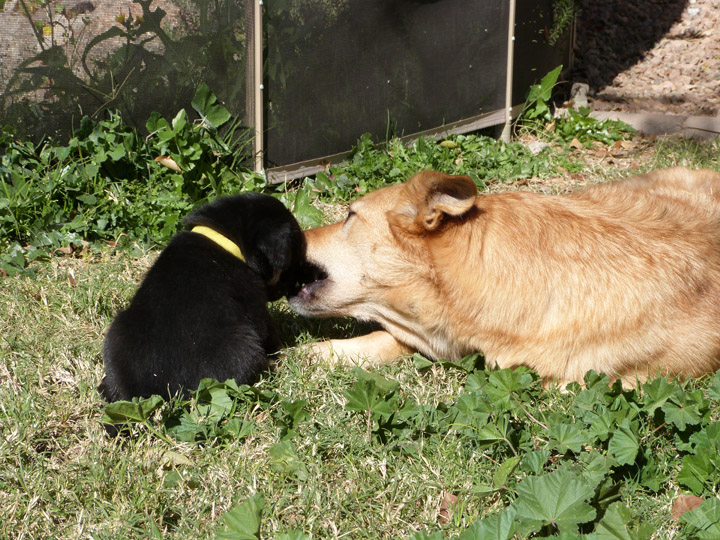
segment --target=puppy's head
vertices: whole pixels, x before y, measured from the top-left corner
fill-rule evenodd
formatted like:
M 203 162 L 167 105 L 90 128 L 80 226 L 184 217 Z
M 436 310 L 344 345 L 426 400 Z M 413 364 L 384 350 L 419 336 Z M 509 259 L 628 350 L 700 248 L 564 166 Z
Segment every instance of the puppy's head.
M 269 300 L 276 300 L 284 296 L 290 296 L 296 292 L 306 270 L 305 261 L 306 242 L 300 226 L 287 208 L 278 200 L 268 195 L 253 193 L 247 193 L 239 195 L 220 198 L 198 209 L 184 221 L 189 228 L 200 225 L 209 227 L 228 238 L 239 246 L 250 268 L 259 275 L 266 285 Z

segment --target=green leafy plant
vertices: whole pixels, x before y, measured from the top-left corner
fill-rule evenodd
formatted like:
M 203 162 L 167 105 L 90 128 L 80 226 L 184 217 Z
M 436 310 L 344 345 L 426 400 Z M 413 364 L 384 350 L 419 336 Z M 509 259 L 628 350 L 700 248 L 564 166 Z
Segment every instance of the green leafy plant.
M 21 13 L 31 23 L 40 53 L 19 63 L 0 96 L 0 114 L 24 135 L 36 140 L 39 135 L 59 135 L 64 140 L 81 110 L 95 120 L 106 112 L 118 110 L 127 119 L 138 119 L 143 122 L 156 110 L 167 117 L 191 100 L 194 92 L 204 81 L 219 93 L 223 101 L 233 106 L 233 112 L 238 118 L 244 114 L 245 73 L 234 68 L 245 56 L 245 20 L 241 3 L 222 0 L 174 1 L 181 15 L 170 24 L 166 11 L 147 0 L 133 0 L 135 16 L 130 11 L 117 13 L 113 24 L 96 35 L 88 35 L 90 27 L 83 22 L 83 10 L 68 8 L 54 1 L 21 0 L 18 7 Z M 46 12 L 49 41 L 36 26 L 34 14 L 39 6 Z M 40 103 L 33 97 L 39 89 L 47 90 L 47 96 Z M 64 22 L 56 15 L 62 9 Z M 135 124 L 135 128 L 142 129 L 143 125 Z
M 113 112 L 107 119 L 98 122 L 85 117 L 66 146 L 57 146 L 44 142 L 37 145 L 17 140 L 9 129 L 0 132 L 0 247 L 4 246 L 0 267 L 9 276 L 26 270 L 30 262 L 60 247 L 102 240 L 116 242 L 124 238 L 131 241 L 148 243 L 165 241 L 179 229 L 181 219 L 193 206 L 209 199 L 245 189 L 261 189 L 265 184 L 264 179 L 239 166 L 247 158 L 247 136 L 206 85 L 201 85 L 191 103 L 200 118 L 192 123 L 183 109 L 169 122 L 155 113 L 148 122 L 149 137 L 144 138 L 125 124 L 119 114 Z M 170 157 L 177 170 L 163 166 L 156 160 Z M 220 128 L 231 126 L 221 133 Z
M 608 144 L 633 136 L 637 132 L 632 128 L 623 122 L 615 120 L 596 120 L 590 116 L 590 109 L 586 108 L 565 110 L 563 115 L 554 116 L 552 105 L 552 93 L 564 66 L 560 65 L 544 76 L 539 83 L 531 86 L 519 118 L 520 127 L 540 136 L 566 145 L 573 142 L 578 141 L 588 148 L 594 141 Z
M 548 30 L 547 40 L 550 46 L 555 45 L 558 41 L 567 31 L 573 24 L 576 17 L 580 10 L 579 3 L 577 0 L 554 0 L 552 8 L 553 14 L 553 26 Z

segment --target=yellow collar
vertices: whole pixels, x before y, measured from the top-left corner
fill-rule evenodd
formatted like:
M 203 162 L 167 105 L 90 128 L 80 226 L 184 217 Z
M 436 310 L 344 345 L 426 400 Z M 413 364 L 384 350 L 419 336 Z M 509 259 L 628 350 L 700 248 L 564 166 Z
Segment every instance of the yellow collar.
M 204 226 L 196 226 L 191 229 L 191 231 L 205 236 L 244 262 L 246 261 L 238 245 L 233 242 L 229 239 L 211 228 Z

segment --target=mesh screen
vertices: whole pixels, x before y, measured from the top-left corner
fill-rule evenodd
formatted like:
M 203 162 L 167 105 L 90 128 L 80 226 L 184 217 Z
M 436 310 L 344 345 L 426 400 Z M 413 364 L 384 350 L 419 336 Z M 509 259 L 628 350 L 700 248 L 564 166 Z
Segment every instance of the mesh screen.
M 513 76 L 513 104 L 520 104 L 525 100 L 530 85 L 537 83 L 546 74 L 559 65 L 568 67 L 573 21 L 560 21 L 557 16 L 553 16 L 553 6 L 558 4 L 552 0 L 516 0 L 515 35 L 516 33 Z
M 206 83 L 235 116 L 249 126 L 254 114 L 252 91 L 261 81 L 265 84 L 265 154 L 267 167 L 290 164 L 349 150 L 363 132 L 381 140 L 390 135 L 406 135 L 504 108 L 509 1 L 501 0 L 264 0 L 265 81 L 252 80 L 252 12 L 253 0 L 0 0 L 0 124 L 12 124 L 21 135 L 66 137 L 84 114 L 100 118 L 107 110 L 120 110 L 124 121 L 142 130 L 152 111 L 171 119 L 183 107 L 191 114 L 190 100 L 201 83 Z M 517 0 L 514 103 L 521 103 L 530 84 L 567 58 L 568 35 L 552 48 L 547 42 L 553 26 L 553 0 Z
M 266 0 L 267 53 L 267 121 L 266 154 L 268 166 L 290 163 L 348 150 L 365 131 L 381 137 L 387 134 L 409 134 L 504 107 L 508 9 L 507 1 L 427 0 L 300 0 L 295 2 Z

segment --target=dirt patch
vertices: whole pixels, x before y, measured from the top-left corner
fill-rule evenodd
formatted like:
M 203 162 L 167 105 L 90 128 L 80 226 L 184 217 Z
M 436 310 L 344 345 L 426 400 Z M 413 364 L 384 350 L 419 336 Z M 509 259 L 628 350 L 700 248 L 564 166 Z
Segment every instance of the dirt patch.
M 590 89 L 590 105 L 592 109 L 631 112 L 659 112 L 673 114 L 707 116 L 720 116 L 720 0 L 606 0 L 602 2 L 583 0 L 577 24 L 576 60 L 572 75 L 573 81 L 589 83 Z

